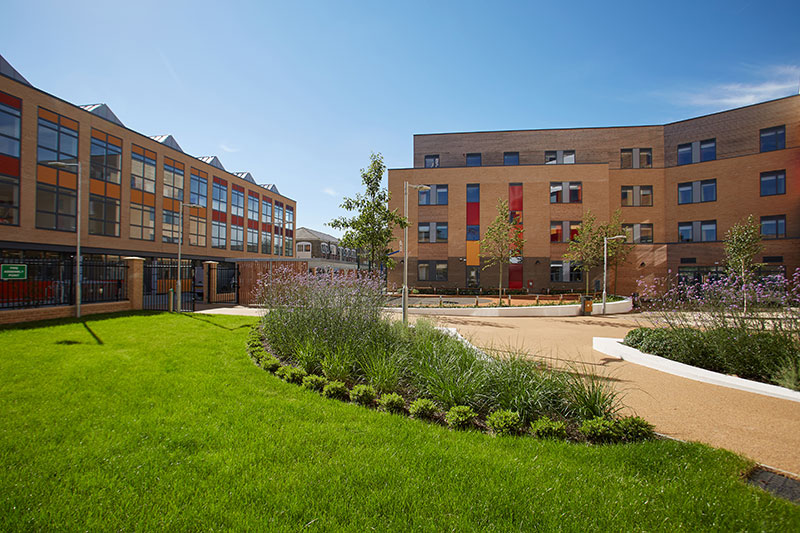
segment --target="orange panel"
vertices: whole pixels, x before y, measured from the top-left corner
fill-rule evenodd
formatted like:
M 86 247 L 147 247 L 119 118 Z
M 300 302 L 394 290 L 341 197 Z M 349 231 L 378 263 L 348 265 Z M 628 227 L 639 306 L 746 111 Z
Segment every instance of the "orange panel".
M 78 129 L 78 122 L 76 121 L 62 116 L 61 119 L 61 125 L 67 128 L 77 131 Z
M 121 138 L 116 137 L 112 135 L 108 135 L 108 141 L 112 144 L 121 148 L 122 146 L 122 142 Z
M 49 111 L 45 109 L 39 108 L 39 117 L 48 120 L 57 124 L 58 124 L 58 115 Z
M 179 208 L 179 202 L 176 200 L 167 198 L 163 198 L 163 209 L 177 212 Z
M 144 150 L 145 154 L 145 156 L 154 160 L 156 159 L 156 153 L 152 151 L 148 150 Z
M 143 198 L 142 200 L 143 195 L 142 191 L 134 189 L 133 188 L 130 192 L 130 199 L 131 203 L 140 204 L 144 203 L 143 202 Z
M 466 257 L 466 266 L 480 266 L 480 256 L 479 258 L 480 245 L 479 241 L 466 241 L 467 248 Z
M 100 180 L 92 179 L 90 181 L 90 193 L 96 195 L 105 196 L 105 182 Z
M 47 183 L 53 185 L 57 185 L 57 177 L 58 171 L 54 168 L 49 166 L 43 165 L 38 165 L 38 181 L 40 182 Z
M 142 202 L 143 204 L 148 206 L 153 207 L 155 206 L 155 195 L 151 193 L 148 193 L 144 192 L 146 193 L 142 193 Z
M 58 186 L 76 190 L 77 186 L 77 178 L 76 174 L 70 172 L 62 171 L 58 171 L 59 179 Z
M 106 196 L 118 199 L 122 198 L 121 197 L 121 188 L 119 184 L 108 183 L 106 187 Z
M 190 208 L 188 213 L 192 216 L 198 216 L 202 218 L 206 218 L 206 209 L 204 208 Z
M 170 158 L 165 156 L 164 161 L 165 164 L 170 165 L 174 165 L 174 160 Z
M 107 140 L 107 134 L 93 128 L 91 131 L 91 135 L 92 137 L 100 140 L 105 141 Z
M 140 155 L 144 155 L 145 150 L 142 148 L 136 145 L 132 145 L 132 152 L 133 152 Z
M 175 168 L 182 170 L 185 170 L 185 167 L 183 163 L 176 161 L 174 161 L 174 164 Z

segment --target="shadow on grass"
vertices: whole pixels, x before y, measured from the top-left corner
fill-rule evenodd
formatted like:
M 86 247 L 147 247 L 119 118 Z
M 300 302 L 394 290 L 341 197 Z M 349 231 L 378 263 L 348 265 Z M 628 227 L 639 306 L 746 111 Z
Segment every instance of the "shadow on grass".
M 225 326 L 215 322 L 211 317 L 214 315 L 207 315 L 205 314 L 201 315 L 193 313 L 183 313 L 179 315 L 179 316 L 207 323 L 216 327 L 227 330 L 232 331 L 240 329 L 248 329 L 252 326 L 244 324 L 236 327 L 231 327 Z
M 63 325 L 81 323 L 88 323 L 117 318 L 140 316 L 150 316 L 160 314 L 166 314 L 166 312 L 158 311 L 151 311 L 129 311 L 110 313 L 95 314 L 79 318 L 73 317 L 43 320 L 30 322 L 0 325 L 0 331 L 33 329 Z M 98 338 L 92 333 L 96 340 Z

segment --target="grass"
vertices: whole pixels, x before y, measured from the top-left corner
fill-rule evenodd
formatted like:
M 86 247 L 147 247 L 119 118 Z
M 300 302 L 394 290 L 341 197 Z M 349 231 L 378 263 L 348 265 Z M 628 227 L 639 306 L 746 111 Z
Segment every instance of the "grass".
M 0 329 L 0 413 L 0 530 L 151 530 L 392 531 L 500 531 L 541 529 L 608 530 L 800 530 L 800 508 L 740 482 L 739 475 L 752 465 L 733 454 L 701 445 L 662 441 L 620 446 L 587 446 L 525 438 L 494 438 L 475 432 L 461 432 L 336 401 L 286 383 L 253 365 L 244 350 L 251 319 L 230 316 L 136 314 Z

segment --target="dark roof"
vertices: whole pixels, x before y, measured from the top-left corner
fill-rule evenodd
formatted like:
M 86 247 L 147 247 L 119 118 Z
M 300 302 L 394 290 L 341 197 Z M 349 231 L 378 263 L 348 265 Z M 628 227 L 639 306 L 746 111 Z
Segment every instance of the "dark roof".
M 124 127 L 124 125 L 118 117 L 112 111 L 107 104 L 102 103 L 100 104 L 96 104 L 80 105 L 79 107 L 88 111 L 93 114 L 112 122 L 116 124 Z
M 316 239 L 318 240 L 330 242 L 337 244 L 339 243 L 339 239 L 331 235 L 315 230 L 303 227 L 301 227 L 296 229 L 295 234 L 295 241 L 298 242 L 302 240 Z
M 226 171 L 226 170 L 217 156 L 201 156 L 196 158 L 212 166 L 221 170 Z

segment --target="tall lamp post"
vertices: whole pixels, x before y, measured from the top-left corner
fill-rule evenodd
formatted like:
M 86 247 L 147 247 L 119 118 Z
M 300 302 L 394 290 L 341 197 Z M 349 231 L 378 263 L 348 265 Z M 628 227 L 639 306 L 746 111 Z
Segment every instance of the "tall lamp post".
M 82 275 L 81 268 L 82 264 L 81 257 L 81 185 L 81 165 L 80 161 L 72 163 L 57 161 L 51 161 L 46 165 L 60 169 L 64 169 L 73 167 L 77 167 L 77 188 L 76 192 L 77 196 L 76 205 L 76 231 L 77 235 L 76 244 L 76 283 L 75 287 L 76 307 L 76 317 L 80 319 L 81 315 L 82 286 L 81 288 Z
M 607 249 L 608 241 L 611 240 L 624 239 L 628 237 L 625 235 L 619 235 L 611 237 L 604 236 L 604 258 L 603 281 L 602 306 L 602 314 L 604 315 L 606 312 L 606 300 L 607 296 L 606 292 L 607 280 L 607 256 L 608 254 Z
M 420 191 L 428 191 L 432 188 L 426 185 L 420 185 L 410 184 L 406 181 L 404 184 L 404 217 L 406 221 L 406 225 L 404 228 L 404 240 L 402 244 L 404 252 L 403 275 L 402 311 L 403 324 L 407 326 L 408 320 L 408 189 L 411 187 Z
M 177 285 L 176 294 L 177 292 L 178 308 L 178 313 L 182 312 L 182 293 L 181 270 L 181 250 L 184 231 L 183 218 L 183 212 L 185 207 L 194 208 L 201 208 L 202 206 L 195 204 L 186 204 L 180 200 L 179 225 L 178 259 Z

